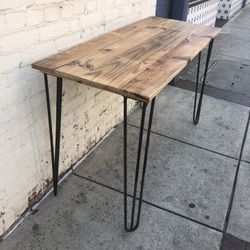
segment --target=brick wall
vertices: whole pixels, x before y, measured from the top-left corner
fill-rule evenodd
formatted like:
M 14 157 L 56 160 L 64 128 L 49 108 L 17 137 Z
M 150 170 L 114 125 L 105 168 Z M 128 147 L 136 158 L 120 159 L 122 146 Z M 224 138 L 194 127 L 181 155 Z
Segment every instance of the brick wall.
M 31 69 L 30 64 L 37 60 L 55 53 L 76 44 L 146 16 L 154 15 L 156 0 L 31 0 L 0 0 L 0 129 L 0 236 L 4 233 L 22 214 L 29 206 L 34 197 L 47 191 L 52 175 L 50 157 L 50 152 L 43 75 L 38 71 Z M 62 130 L 60 173 L 66 170 L 77 161 L 113 127 L 121 120 L 122 110 L 122 98 L 116 95 L 71 82 L 65 80 L 63 95 Z M 50 77 L 52 108 L 55 102 L 55 79 Z

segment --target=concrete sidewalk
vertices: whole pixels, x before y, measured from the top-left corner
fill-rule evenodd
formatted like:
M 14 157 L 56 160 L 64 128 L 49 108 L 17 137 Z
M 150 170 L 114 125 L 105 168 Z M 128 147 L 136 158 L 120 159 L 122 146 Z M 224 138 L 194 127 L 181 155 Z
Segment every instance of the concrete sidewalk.
M 122 124 L 93 151 L 68 178 L 60 184 L 58 197 L 51 195 L 38 207 L 38 211 L 30 216 L 5 240 L 0 245 L 0 250 L 59 249 L 113 249 L 132 250 L 136 249 L 199 250 L 219 250 L 224 233 L 224 249 L 245 250 L 250 237 L 250 132 L 243 143 L 249 116 L 249 106 L 236 103 L 233 98 L 228 101 L 205 95 L 199 126 L 192 125 L 192 116 L 194 92 L 169 85 L 156 101 L 144 196 L 141 223 L 137 231 L 125 234 L 123 227 L 123 132 Z M 250 21 L 250 7 L 247 7 L 235 18 L 224 27 L 221 36 L 216 40 L 208 80 L 208 85 L 237 95 L 250 96 Z M 139 129 L 140 110 L 138 107 L 129 117 L 128 137 L 130 173 L 134 171 Z M 181 76 L 184 81 L 194 81 L 196 66 L 193 62 Z M 132 174 L 128 177 L 132 181 Z

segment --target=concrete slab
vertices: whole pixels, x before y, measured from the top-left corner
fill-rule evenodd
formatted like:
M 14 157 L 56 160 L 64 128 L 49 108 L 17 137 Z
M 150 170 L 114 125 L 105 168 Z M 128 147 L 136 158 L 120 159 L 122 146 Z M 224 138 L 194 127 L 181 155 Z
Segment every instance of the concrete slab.
M 250 242 L 250 226 L 249 228 L 250 222 L 250 165 L 246 163 L 242 163 L 240 168 L 238 181 L 235 196 L 228 227 L 228 233 L 229 233 L 240 239 Z
M 233 181 L 237 161 L 215 154 L 160 136 L 152 134 L 150 151 L 149 155 L 144 198 L 145 200 L 167 209 L 174 211 L 222 230 L 230 195 L 231 187 Z M 123 149 L 122 126 L 120 126 L 74 171 L 78 174 L 120 190 L 123 191 Z M 129 146 L 128 150 L 129 170 L 129 187 L 132 187 L 138 139 L 137 139 L 139 130 L 133 127 L 129 127 Z M 131 195 L 133 190 L 130 190 Z
M 217 61 L 228 61 L 237 63 L 241 64 L 250 65 L 250 58 L 240 58 L 228 55 L 224 55 L 218 54 L 215 53 L 215 50 L 213 50 L 210 61 L 209 67 L 212 68 Z M 196 57 L 181 73 L 180 75 L 180 79 L 189 80 L 194 82 L 196 81 L 197 67 L 198 61 Z M 204 50 L 202 54 L 200 73 L 201 79 L 204 74 L 206 59 L 207 50 Z M 216 39 L 214 43 L 214 48 L 218 46 L 222 46 L 224 45 L 220 43 L 220 41 Z M 240 34 L 245 34 L 250 36 L 250 33 L 246 32 L 241 32 L 239 31 Z M 223 69 L 223 75 L 227 80 L 227 76 L 224 72 L 227 69 Z M 239 28 L 236 29 L 239 30 Z M 232 33 L 227 33 L 230 34 Z
M 101 250 L 105 249 L 114 250 L 158 249 L 175 250 L 218 250 L 221 237 L 219 233 L 184 219 L 180 218 L 161 210 L 145 205 L 143 208 L 143 216 L 140 228 L 135 233 L 125 233 L 123 229 L 123 213 L 122 207 L 123 198 L 121 194 L 91 183 L 75 176 L 71 176 L 61 185 L 58 197 L 50 196 L 45 203 L 42 204 L 37 213 L 30 217 L 6 240 L 0 244 L 1 250 L 36 250 L 40 249 L 47 250 L 63 249 L 86 250 Z
M 214 87 L 238 93 L 247 94 L 250 96 L 250 79 L 249 81 L 250 73 L 250 64 L 248 65 L 231 61 L 225 60 L 217 60 L 209 72 L 207 79 L 207 84 Z
M 250 56 L 249 46 L 250 46 L 250 9 L 248 6 L 238 15 L 227 23 L 223 28 L 220 34 L 215 40 L 215 44 L 213 52 L 214 54 L 228 56 L 226 57 L 231 57 L 240 58 L 245 60 L 249 60 Z
M 216 38 L 217 42 L 217 46 L 214 47 L 213 52 L 213 53 L 223 55 L 249 60 L 250 56 L 250 52 L 249 48 L 250 44 L 250 41 L 244 40 L 235 39 L 231 39 L 231 36 L 226 34 L 222 34 Z
M 250 30 L 249 26 L 247 27 L 233 26 L 233 22 L 232 25 L 226 25 L 224 26 L 222 31 L 221 34 L 226 35 L 232 39 L 238 39 L 243 40 L 250 41 Z M 231 24 L 230 22 L 229 24 Z
M 248 6 L 245 8 L 240 12 L 232 19 L 225 25 L 227 26 L 235 26 L 249 28 L 250 26 L 250 6 Z
M 154 119 L 152 127 L 152 130 L 158 133 L 191 143 L 217 152 L 237 158 L 239 155 L 240 150 L 248 115 L 248 107 L 216 99 L 204 95 L 200 123 L 195 127 L 192 122 L 192 117 L 194 96 L 193 92 L 180 89 L 175 87 L 167 86 L 160 96 L 157 98 L 156 103 Z M 136 111 L 129 116 L 129 123 L 139 126 L 140 112 Z

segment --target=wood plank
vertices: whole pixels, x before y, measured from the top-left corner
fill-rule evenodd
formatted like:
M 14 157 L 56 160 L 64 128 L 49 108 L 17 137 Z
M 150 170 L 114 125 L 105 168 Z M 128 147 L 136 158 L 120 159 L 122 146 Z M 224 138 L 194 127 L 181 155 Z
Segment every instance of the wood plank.
M 158 28 L 153 28 L 147 27 L 141 31 L 134 34 L 110 45 L 99 49 L 99 51 L 76 60 L 57 68 L 57 70 L 63 71 L 69 68 L 73 74 L 83 75 L 89 73 L 95 74 L 93 70 L 99 71 L 101 66 L 111 62 L 111 60 L 116 60 L 123 56 L 127 54 L 127 51 L 129 51 L 135 47 L 140 48 L 145 43 L 149 43 L 154 40 L 159 38 L 160 34 L 164 31 Z
M 128 92 L 132 94 L 138 95 L 137 97 L 138 99 L 140 95 L 141 100 L 147 101 L 151 101 L 162 89 L 176 77 L 196 55 L 200 52 L 200 48 L 205 48 L 208 43 L 209 43 L 210 39 L 206 37 L 199 37 L 193 34 L 189 39 L 185 40 L 174 49 L 170 52 L 158 60 L 139 75 L 134 79 L 126 84 L 127 85 L 122 86 L 122 90 Z
M 114 86 L 118 88 L 117 94 L 121 94 L 126 90 L 126 86 L 129 86 L 129 92 L 138 92 L 140 83 L 137 78 L 133 81 L 130 80 L 134 78 L 163 55 L 176 47 L 183 48 L 184 52 L 176 50 L 176 53 L 183 54 L 185 57 L 185 51 L 189 51 L 190 53 L 193 48 L 188 42 L 187 34 L 194 33 L 198 31 L 193 29 L 191 30 L 187 29 L 184 37 L 182 32 L 175 33 L 172 31 L 172 36 L 168 37 L 171 33 L 167 34 L 163 32 L 156 38 L 148 43 L 147 42 L 132 50 L 128 51 L 117 59 L 112 60 L 98 68 L 95 69 L 95 65 L 89 64 L 88 66 L 79 64 L 67 65 L 57 70 L 57 72 L 67 78 L 71 75 L 76 76 L 78 80 L 82 78 L 86 79 L 85 84 L 101 82 L 103 89 Z M 193 57 L 188 57 L 184 63 L 182 58 L 178 62 L 172 60 L 167 60 L 170 55 L 167 55 L 166 65 L 169 68 L 169 64 L 175 63 L 181 71 L 186 65 L 200 50 L 193 52 Z M 151 83 L 146 84 L 146 79 L 139 88 L 143 88 L 142 94 L 144 94 L 144 98 L 148 101 L 153 98 L 147 98 L 146 95 L 152 88 L 147 88 L 146 85 L 150 85 L 156 87 L 156 85 Z M 210 39 L 205 37 L 196 41 L 205 41 L 203 47 L 206 46 Z M 169 74 L 171 71 L 170 79 L 172 79 L 176 76 L 177 72 L 176 70 L 172 71 L 169 69 Z M 195 36 L 190 36 L 189 41 L 193 41 L 194 37 L 199 38 Z M 143 50 L 148 52 L 141 53 L 142 49 Z M 164 79 L 163 83 L 168 80 L 168 79 Z M 158 76 L 160 72 L 157 72 L 156 76 Z M 157 63 L 156 68 L 160 66 Z M 158 79 L 155 83 L 159 83 Z M 176 46 L 179 42 L 181 44 Z M 74 80 L 74 77 L 70 78 Z M 132 95 L 130 95 L 131 99 Z
M 144 19 L 127 26 L 118 29 L 112 32 L 99 36 L 88 41 L 61 52 L 57 54 L 44 59 L 34 63 L 32 67 L 48 73 L 54 73 L 54 69 L 64 65 L 80 58 L 85 57 L 98 52 L 102 48 L 116 42 L 123 38 L 127 38 L 131 35 L 135 34 L 144 29 L 145 27 L 150 26 L 154 27 L 162 23 L 165 23 L 164 20 L 159 20 L 153 17 L 149 17 Z M 173 21 L 168 21 L 169 25 Z
M 208 44 L 218 33 L 220 29 L 206 26 L 190 24 L 179 21 L 154 17 L 150 17 L 79 45 L 36 63 L 31 66 L 45 72 L 81 83 L 123 95 L 135 99 L 145 101 L 151 101 L 201 50 L 205 48 Z
M 120 50 L 118 49 L 116 54 L 113 50 L 110 56 L 106 56 L 105 53 L 99 54 L 90 58 L 86 60 L 81 59 L 73 62 L 57 69 L 56 72 L 64 74 L 64 76 L 71 75 L 78 77 L 83 77 L 87 79 L 92 81 L 96 81 L 100 80 L 104 84 L 111 85 L 117 83 L 118 79 L 114 82 L 115 78 L 119 75 L 122 79 L 124 74 L 131 77 L 131 72 L 127 72 L 129 65 L 132 66 L 134 71 L 136 68 L 136 64 L 140 63 L 140 59 L 143 59 L 155 52 L 161 46 L 165 45 L 170 39 L 166 36 L 166 31 L 142 43 L 140 43 L 136 46 L 130 49 L 124 48 Z M 137 68 L 138 73 L 140 73 L 139 69 Z
M 88 41 L 61 52 L 57 54 L 44 59 L 39 61 L 32 64 L 32 67 L 50 73 L 54 73 L 53 70 L 61 66 L 83 57 L 87 56 L 96 52 L 103 47 L 111 44 L 118 41 L 122 38 L 126 38 L 131 35 L 136 33 L 144 28 L 148 26 L 148 27 L 155 28 L 155 27 L 162 28 L 166 27 L 174 29 L 185 29 L 187 25 L 183 22 L 170 19 L 161 18 L 157 17 L 149 17 L 142 20 L 136 22 L 127 26 L 120 28 L 111 32 L 92 39 Z M 188 26 L 195 28 L 199 25 L 193 24 Z M 209 29 L 210 27 L 206 28 Z
M 122 85 L 126 81 L 132 80 L 130 79 L 136 76 L 150 64 L 155 62 L 163 53 L 167 53 L 181 42 L 187 38 L 187 36 L 193 33 L 196 33 L 202 28 L 199 26 L 194 27 L 189 27 L 181 32 L 177 29 L 167 29 L 159 33 L 156 28 L 158 35 L 153 36 L 153 38 L 145 41 L 145 37 L 143 44 L 141 41 L 137 41 L 137 43 L 133 43 L 133 39 L 130 39 L 129 47 L 127 39 L 122 40 L 120 43 L 116 43 L 112 46 L 108 48 L 107 53 L 104 51 L 100 51 L 97 55 L 86 57 L 83 59 L 78 60 L 57 69 L 56 71 L 66 77 L 69 75 L 73 75 L 77 77 L 82 77 L 90 81 L 98 82 L 99 81 L 106 85 Z M 134 34 L 135 40 L 137 40 L 137 36 Z

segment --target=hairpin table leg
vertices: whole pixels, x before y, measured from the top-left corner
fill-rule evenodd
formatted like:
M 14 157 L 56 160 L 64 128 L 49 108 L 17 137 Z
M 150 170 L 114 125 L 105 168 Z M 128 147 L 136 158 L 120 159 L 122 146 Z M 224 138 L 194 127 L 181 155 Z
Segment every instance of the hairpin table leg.
M 51 154 L 52 167 L 53 177 L 54 193 L 55 197 L 57 195 L 58 175 L 59 158 L 60 150 L 60 138 L 61 122 L 61 118 L 62 98 L 62 78 L 57 77 L 57 89 L 56 110 L 56 127 L 55 134 L 56 132 L 55 145 L 55 151 L 54 148 L 53 131 L 52 127 L 51 110 L 50 103 L 50 99 L 48 83 L 48 78 L 46 72 L 44 75 L 46 98 L 47 103 L 48 121 L 50 138 Z
M 204 91 L 206 80 L 209 64 L 210 59 L 214 40 L 212 39 L 210 43 L 209 44 L 207 57 L 206 62 L 205 71 L 204 75 L 201 89 L 200 94 L 199 102 L 198 103 L 198 108 L 197 105 L 197 97 L 199 81 L 200 67 L 201 55 L 201 51 L 199 54 L 198 65 L 196 83 L 195 98 L 194 102 L 193 119 L 194 124 L 197 125 L 199 122 L 200 115 L 202 103 Z
M 147 159 L 149 147 L 151 129 L 154 109 L 155 99 L 152 100 L 150 113 L 149 118 L 147 134 L 143 165 L 142 168 L 140 188 L 139 195 L 139 202 L 137 211 L 136 222 L 135 219 L 136 202 L 137 198 L 136 197 L 137 193 L 139 176 L 140 168 L 141 156 L 143 137 L 143 133 L 145 121 L 145 117 L 147 105 L 147 103 L 143 103 L 141 121 L 139 139 L 138 146 L 137 159 L 135 175 L 133 195 L 132 200 L 132 204 L 131 217 L 130 226 L 128 226 L 128 222 L 127 215 L 128 211 L 127 206 L 127 195 L 128 197 L 127 190 L 127 99 L 128 98 L 124 97 L 124 226 L 126 231 L 129 232 L 135 231 L 138 228 L 140 220 L 141 209 L 143 196 L 143 192 L 145 176 L 147 163 Z

